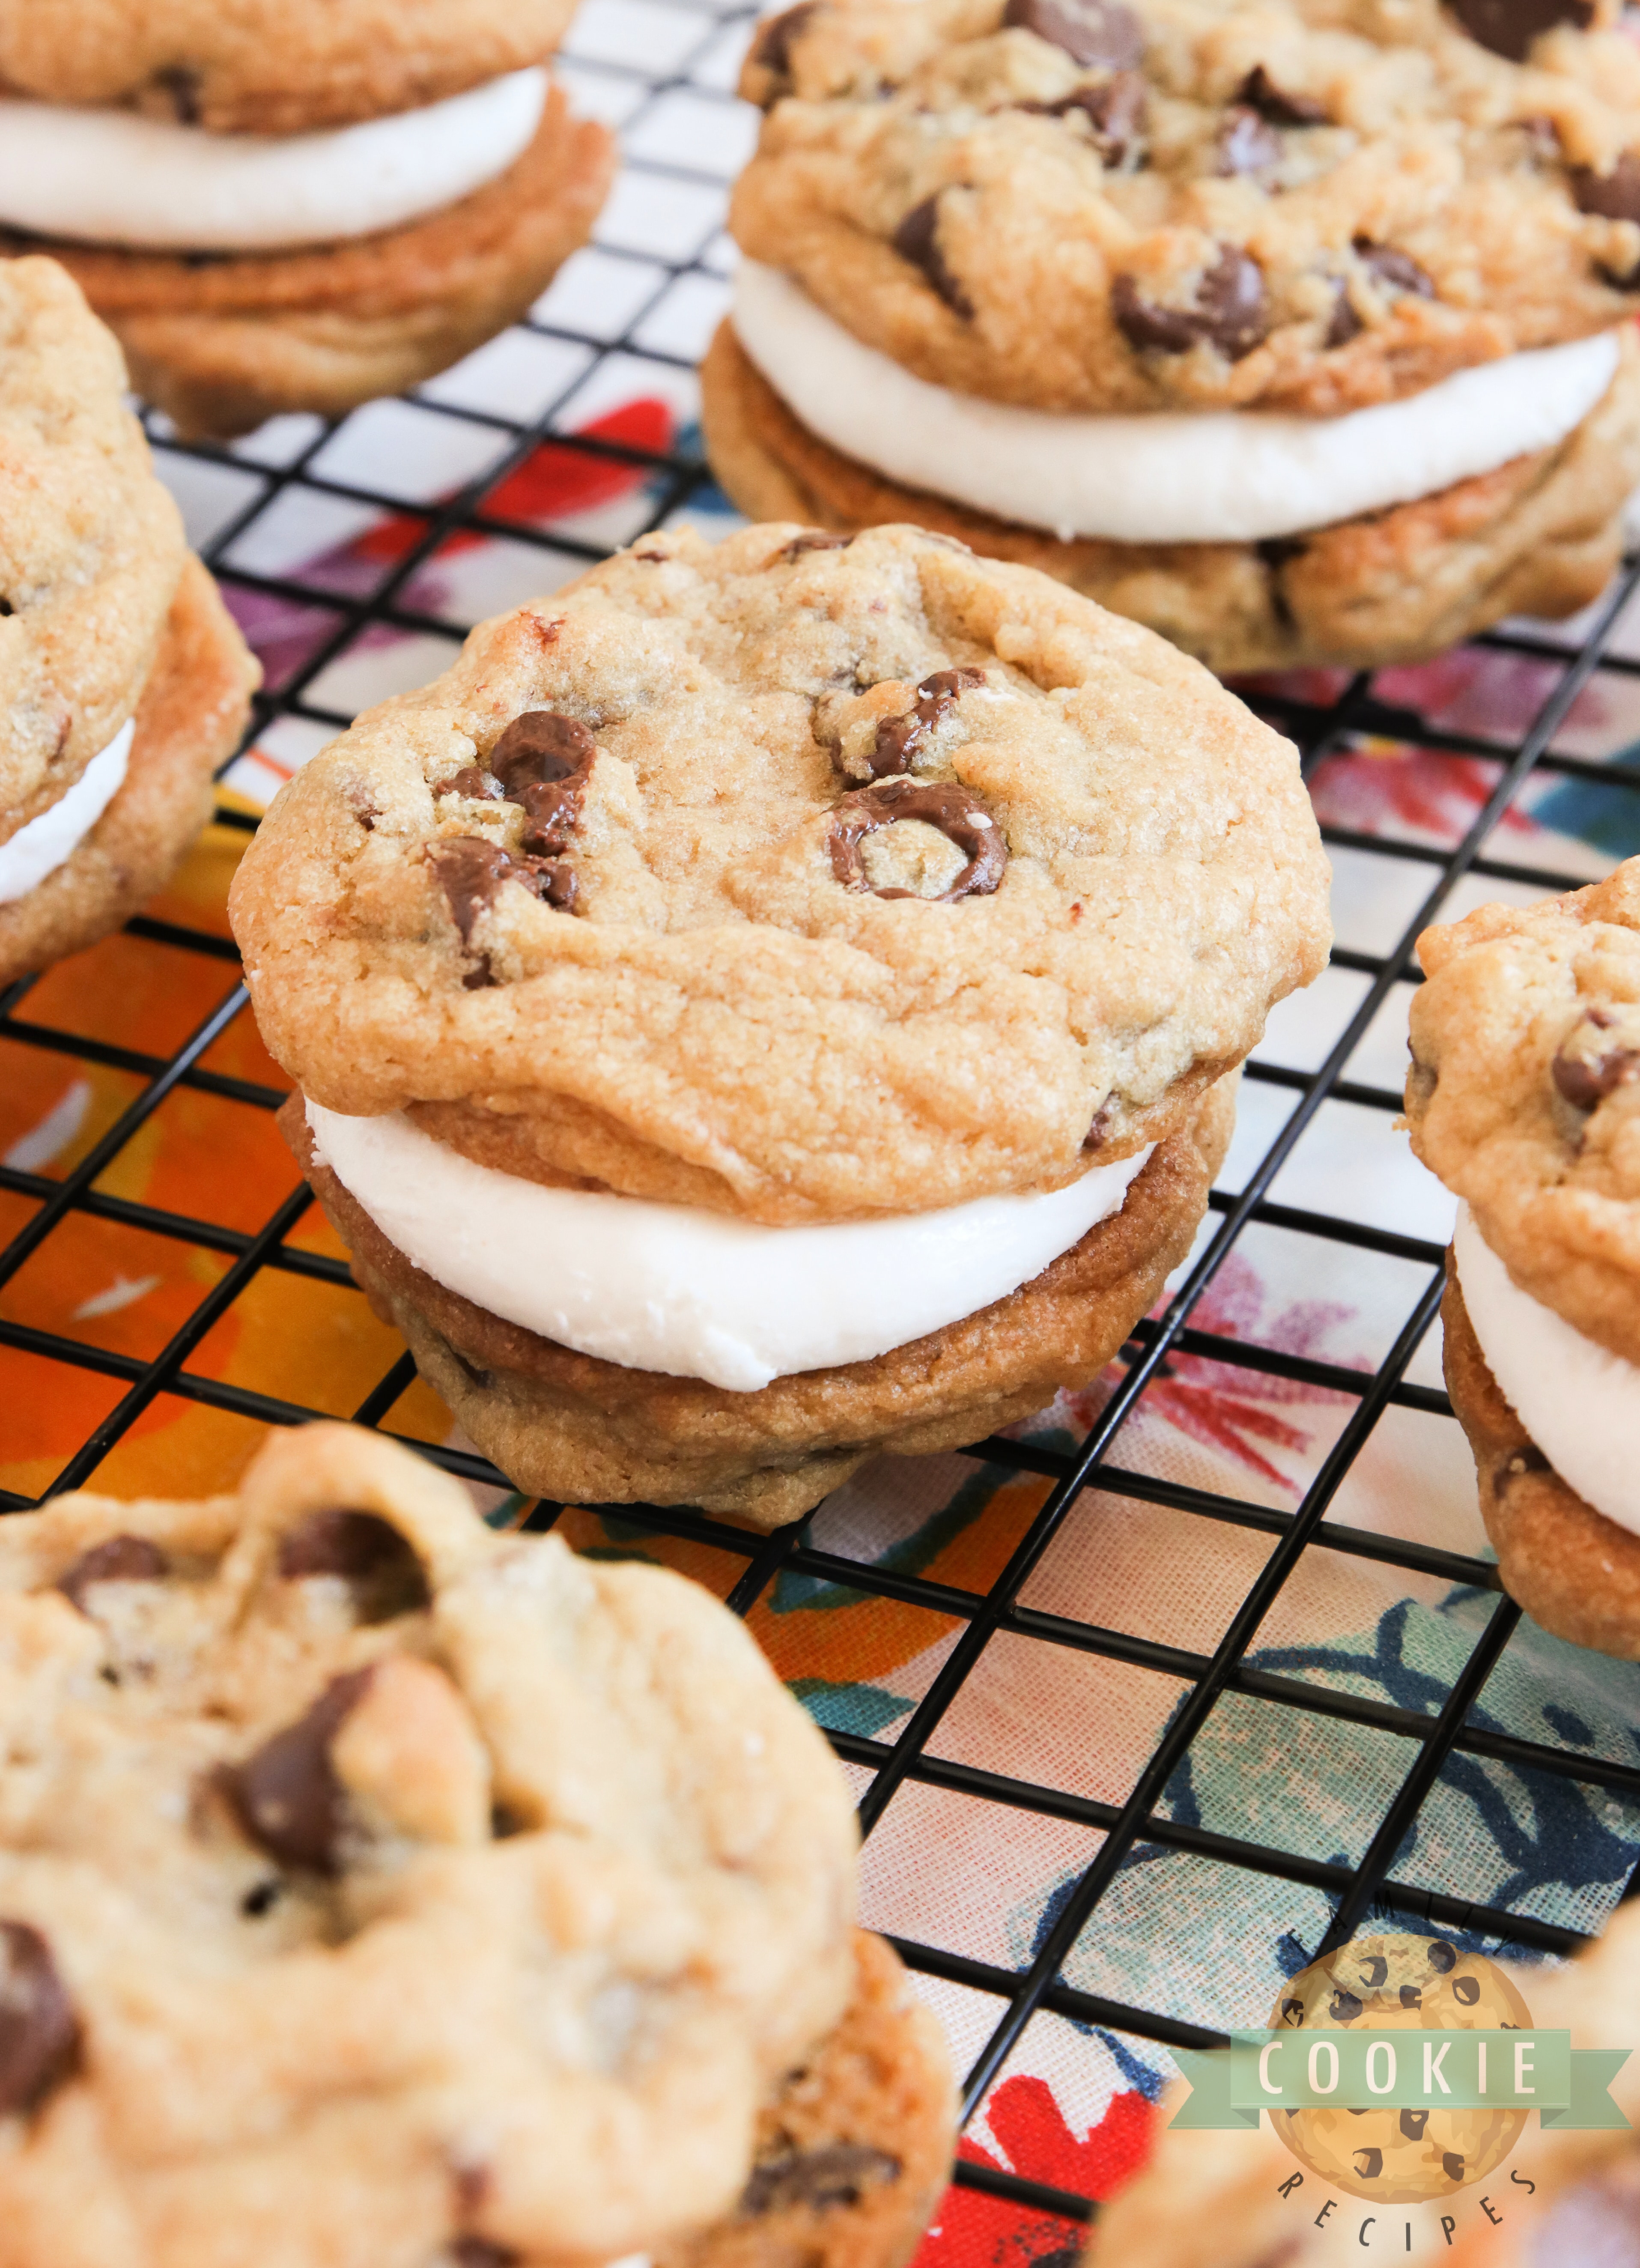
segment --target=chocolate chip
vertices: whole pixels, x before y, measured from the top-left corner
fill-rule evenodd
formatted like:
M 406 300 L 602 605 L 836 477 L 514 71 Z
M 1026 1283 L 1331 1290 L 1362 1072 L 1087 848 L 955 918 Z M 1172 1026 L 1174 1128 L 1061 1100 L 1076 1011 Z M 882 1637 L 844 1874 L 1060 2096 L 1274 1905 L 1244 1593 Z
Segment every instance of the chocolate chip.
M 1429 2115 L 1428 2110 L 1401 2110 L 1399 2120 L 1400 2131 L 1403 2138 L 1415 2141 L 1422 2139 Z
M 1464 2177 L 1465 2160 L 1461 2154 L 1453 2152 L 1442 2153 L 1442 2164 L 1447 2178 L 1454 2183 L 1461 2183 Z
M 1268 296 L 1261 269 L 1251 257 L 1232 247 L 1224 247 L 1217 261 L 1200 276 L 1192 306 L 1180 308 L 1158 305 L 1143 298 L 1131 276 L 1118 276 L 1112 288 L 1112 311 L 1119 328 L 1136 350 L 1182 354 L 1201 342 L 1210 344 L 1231 362 L 1241 359 L 1261 344 L 1268 331 Z
M 790 92 L 791 78 L 791 48 L 795 38 L 820 11 L 819 0 L 800 0 L 800 4 L 765 20 L 753 43 L 748 60 L 769 72 L 781 85 L 777 92 Z
M 165 96 L 178 122 L 188 126 L 198 124 L 201 117 L 200 92 L 202 82 L 199 71 L 183 65 L 173 65 L 154 73 L 154 83 Z
M 104 1581 L 154 1581 L 161 1580 L 170 1572 L 167 1556 L 148 1538 L 128 1534 L 114 1536 L 85 1552 L 60 1576 L 55 1587 L 84 1614 L 88 1612 L 84 1594 L 92 1587 Z
M 1311 98 L 1290 93 L 1276 85 L 1261 63 L 1249 71 L 1238 91 L 1238 101 L 1251 107 L 1272 125 L 1295 127 L 1327 123 L 1330 116 L 1325 106 Z
M 804 531 L 783 546 L 773 563 L 791 562 L 806 553 L 845 549 L 851 543 L 852 538 L 827 531 L 816 529 Z
M 455 2238 L 451 2250 L 455 2268 L 515 2268 L 524 2257 L 514 2250 L 476 2236 L 467 2235 Z M 808 11 L 800 9 L 791 12 L 803 14 Z
M 462 768 L 450 778 L 438 784 L 434 790 L 435 796 L 458 795 L 474 799 L 491 800 L 502 799 L 504 792 L 501 784 L 490 772 L 478 765 L 468 765 Z
M 1026 29 L 1070 55 L 1077 63 L 1129 70 L 1139 64 L 1144 50 L 1144 33 L 1138 18 L 1118 0 L 1007 0 L 1002 20 L 1004 26 Z
M 1629 150 L 1621 153 L 1611 173 L 1603 175 L 1582 166 L 1569 169 L 1568 180 L 1575 203 L 1581 212 L 1614 220 L 1640 222 L 1640 154 Z
M 820 2212 L 835 2207 L 855 2207 L 868 2187 L 895 2182 L 902 2170 L 900 2160 L 866 2145 L 835 2143 L 803 2152 L 788 2149 L 755 2165 L 740 2201 L 739 2212 L 749 2218 L 802 2207 Z
M 915 707 L 900 716 L 884 719 L 878 725 L 874 747 L 868 760 L 870 778 L 876 779 L 908 771 L 912 756 L 952 711 L 964 689 L 984 682 L 984 672 L 969 667 L 931 674 L 918 685 Z
M 1113 1115 L 1108 1101 L 1100 1106 L 1094 1115 L 1080 1147 L 1085 1152 L 1094 1152 L 1101 1147 L 1107 1135 Z
M 960 785 L 925 784 L 901 777 L 844 796 L 834 809 L 828 839 L 834 875 L 844 887 L 859 889 L 870 887 L 859 845 L 868 834 L 900 821 L 916 820 L 934 827 L 963 852 L 967 863 L 936 902 L 953 902 L 970 895 L 989 895 L 997 887 L 1008 858 L 1004 835 L 979 799 Z M 912 897 L 916 893 L 886 886 L 872 893 L 885 899 Z
M 1523 63 L 1534 40 L 1560 23 L 1568 23 L 1580 29 L 1586 28 L 1594 17 L 1592 0 L 1450 0 L 1452 11 L 1463 30 L 1481 46 L 1514 63 Z
M 248 1836 L 278 1861 L 332 1876 L 340 1870 L 339 1846 L 347 1822 L 346 1795 L 330 1762 L 330 1746 L 348 1714 L 362 1699 L 375 1673 L 368 1668 L 335 1678 L 305 1716 L 268 1740 L 241 1764 L 225 1769 L 221 1781 Z
M 79 2053 L 80 2027 L 74 2007 L 55 1965 L 48 1942 L 37 1928 L 26 1922 L 0 1919 L 0 2116 L 29 2113 L 72 2072 Z
M 593 736 L 584 723 L 558 712 L 545 710 L 525 712 L 509 723 L 490 753 L 487 764 L 509 800 L 520 800 L 520 791 L 529 784 L 556 784 L 589 771 L 597 750 Z
M 469 942 L 474 924 L 505 882 L 518 882 L 538 898 L 561 910 L 573 910 L 578 892 L 577 879 L 571 868 L 531 858 L 515 858 L 499 845 L 479 836 L 445 837 L 429 845 L 426 852 L 464 943 Z M 484 972 L 474 972 L 462 981 L 470 990 L 493 980 Z
M 937 295 L 965 320 L 974 313 L 971 300 L 945 262 L 938 244 L 938 192 L 910 209 L 894 230 L 891 240 L 894 249 L 907 261 L 920 269 Z
M 278 1878 L 271 1878 L 254 1884 L 240 1900 L 240 1912 L 247 1918 L 260 1918 L 270 1911 L 281 1895 L 284 1886 Z
M 341 1576 L 348 1582 L 360 1623 L 371 1624 L 428 1608 L 431 1597 L 423 1565 L 408 1541 L 388 1521 L 369 1512 L 340 1508 L 318 1510 L 282 1538 L 278 1557 L 278 1573 L 286 1580 L 327 1575 Z
M 1305 2014 L 1305 2004 L 1301 1999 L 1292 1997 L 1283 2000 L 1281 2007 L 1281 2013 L 1283 2021 L 1293 2027 L 1302 2026 Z
M 1618 1020 L 1611 1010 L 1597 1006 L 1588 1010 L 1556 1052 L 1550 1065 L 1553 1084 L 1564 1100 L 1580 1111 L 1592 1112 L 1619 1088 L 1640 1076 L 1640 1050 L 1620 1043 L 1603 1048 L 1588 1035 L 1613 1030 Z
M 1284 152 L 1279 136 L 1254 107 L 1239 105 L 1225 112 L 1215 138 L 1213 172 L 1221 176 L 1254 174 L 1280 164 Z
M 1357 1995 L 1341 1986 L 1333 1993 L 1329 2006 L 1329 2020 L 1335 2024 L 1349 2024 L 1363 2014 L 1364 2004 Z
M 1359 236 L 1353 240 L 1353 249 L 1378 286 L 1431 298 L 1436 296 L 1434 283 L 1422 267 L 1407 254 Z
M 1371 2180 L 1378 2178 L 1382 2172 L 1383 2160 L 1382 2149 L 1376 2147 L 1365 2147 L 1352 2153 L 1358 2176 L 1364 2179 Z
M 1063 118 L 1079 112 L 1090 122 L 1096 147 L 1103 163 L 1113 167 L 1122 165 L 1142 141 L 1148 87 L 1141 73 L 1120 70 L 1098 85 L 1080 87 L 1054 102 L 1026 102 L 1014 107 L 1027 112 Z
M 1472 2007 L 1478 2002 L 1480 1996 L 1480 1984 L 1476 1979 L 1466 1977 L 1454 1978 L 1452 1990 L 1455 1998 L 1464 2006 Z
M 1359 1971 L 1363 1982 L 1371 1989 L 1377 1990 L 1387 1981 L 1388 1963 L 1383 1955 L 1374 1955 L 1364 1957 Z
M 1443 1940 L 1432 1940 L 1430 1945 L 1427 1956 L 1430 1969 L 1438 1974 L 1448 1974 L 1456 1966 L 1459 1955 L 1456 1950 L 1449 1942 Z
M 1400 2003 L 1403 2008 L 1411 2008 L 1422 2006 L 1422 1998 L 1421 1990 L 1415 1986 L 1403 1984 L 1400 1989 Z

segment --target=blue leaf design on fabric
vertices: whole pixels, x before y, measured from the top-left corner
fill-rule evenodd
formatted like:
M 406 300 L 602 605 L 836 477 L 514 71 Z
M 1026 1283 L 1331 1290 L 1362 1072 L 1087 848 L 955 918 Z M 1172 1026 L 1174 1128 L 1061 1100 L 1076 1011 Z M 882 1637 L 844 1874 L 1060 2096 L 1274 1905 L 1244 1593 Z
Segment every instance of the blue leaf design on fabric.
M 898 1719 L 908 1714 L 915 1704 L 909 1699 L 867 1683 L 838 1683 L 818 1678 L 802 1678 L 788 1682 L 788 1690 L 799 1699 L 813 1719 L 824 1728 L 872 1737 Z

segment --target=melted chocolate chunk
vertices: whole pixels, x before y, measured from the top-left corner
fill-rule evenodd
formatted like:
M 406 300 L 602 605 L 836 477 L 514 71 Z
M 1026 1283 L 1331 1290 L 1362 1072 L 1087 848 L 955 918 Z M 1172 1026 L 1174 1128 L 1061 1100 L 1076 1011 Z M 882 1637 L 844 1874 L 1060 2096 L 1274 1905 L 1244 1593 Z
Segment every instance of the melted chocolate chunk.
M 1247 74 L 1238 92 L 1238 100 L 1256 111 L 1266 122 L 1276 126 L 1301 127 L 1328 122 L 1329 114 L 1324 105 L 1310 98 L 1289 93 L 1276 84 L 1263 64 L 1258 64 Z
M 976 796 L 960 785 L 925 784 L 901 777 L 844 796 L 834 809 L 828 839 L 834 875 L 847 888 L 870 888 L 859 845 L 867 835 L 898 821 L 918 820 L 935 828 L 962 851 L 967 862 L 949 888 L 930 902 L 953 902 L 971 895 L 989 895 L 997 889 L 1008 858 L 1004 834 Z M 885 899 L 911 898 L 917 893 L 887 886 L 872 893 Z
M 529 784 L 559 783 L 589 770 L 597 749 L 592 734 L 582 722 L 555 711 L 546 710 L 523 712 L 504 730 L 487 762 L 507 799 L 519 801 L 521 790 Z
M 1422 2006 L 1422 1996 L 1421 1990 L 1415 1986 L 1403 1984 L 1400 1989 L 1400 2003 L 1405 2009 Z
M 751 2218 L 798 2207 L 821 2212 L 835 2207 L 855 2207 L 867 2188 L 896 2181 L 902 2170 L 900 2160 L 866 2145 L 835 2143 L 804 2152 L 785 2151 L 755 2165 L 739 2204 L 740 2213 Z
M 165 95 L 178 123 L 188 126 L 198 125 L 201 115 L 200 94 L 202 78 L 198 71 L 185 65 L 174 65 L 156 71 L 153 83 Z
M 114 1536 L 91 1549 L 77 1557 L 58 1580 L 55 1587 L 82 1613 L 88 1612 L 85 1594 L 91 1587 L 107 1580 L 151 1581 L 162 1580 L 170 1570 L 166 1555 L 148 1538 L 128 1534 Z
M 281 1539 L 277 1571 L 286 1580 L 321 1575 L 341 1576 L 349 1583 L 360 1622 L 370 1625 L 429 1607 L 431 1596 L 422 1563 L 407 1539 L 387 1521 L 371 1512 L 338 1508 L 316 1511 Z
M 340 1869 L 339 1847 L 347 1821 L 345 1793 L 331 1765 L 330 1746 L 349 1712 L 362 1700 L 374 1674 L 369 1668 L 335 1678 L 305 1717 L 273 1736 L 239 1766 L 225 1768 L 221 1781 L 248 1836 L 278 1862 L 334 1876 Z
M 1622 153 L 1610 174 L 1602 175 L 1583 166 L 1569 170 L 1568 180 L 1575 203 L 1583 213 L 1612 219 L 1640 222 L 1640 154 L 1629 150 Z
M 1081 87 L 1054 102 L 1026 102 L 1016 106 L 1021 110 L 1063 119 L 1080 112 L 1091 123 L 1095 145 L 1103 163 L 1113 167 L 1122 165 L 1142 142 L 1146 107 L 1147 85 L 1140 73 L 1124 70 L 1116 72 L 1098 85 Z
M 1004 26 L 1026 29 L 1070 55 L 1077 63 L 1127 70 L 1138 65 L 1145 48 L 1141 21 L 1118 0 L 1008 0 L 1003 17 Z
M 1329 2006 L 1329 2020 L 1335 2024 L 1347 2024 L 1352 2022 L 1363 2014 L 1364 2004 L 1359 1997 L 1347 1989 L 1340 1987 L 1333 1993 Z
M 1232 362 L 1241 359 L 1261 343 L 1269 328 L 1268 296 L 1261 269 L 1249 255 L 1226 246 L 1216 265 L 1203 273 L 1196 287 L 1195 304 L 1186 309 L 1158 306 L 1144 298 L 1131 276 L 1118 276 L 1112 288 L 1112 310 L 1119 328 L 1136 350 L 1181 354 L 1200 342 L 1209 343 Z
M 25 1921 L 0 1920 L 0 2117 L 30 2112 L 73 2071 L 79 2052 L 80 2026 L 72 2003 L 55 1967 L 48 1943 L 38 1929 Z
M 1512 62 L 1524 63 L 1534 40 L 1560 23 L 1568 23 L 1580 29 L 1586 28 L 1594 16 L 1592 0 L 1450 0 L 1452 12 L 1464 31 L 1481 46 Z
M 517 881 L 539 899 L 561 910 L 572 911 L 579 891 L 577 878 L 570 867 L 533 858 L 515 858 L 497 844 L 480 836 L 445 837 L 429 845 L 426 855 L 436 873 L 464 943 L 469 942 L 477 917 L 493 901 L 504 882 Z M 486 961 L 482 968 L 462 980 L 470 990 L 493 982 Z
M 769 99 L 790 91 L 791 83 L 791 47 L 796 37 L 820 11 L 819 0 L 801 0 L 799 4 L 764 21 L 751 48 L 750 61 L 769 71 L 779 84 Z
M 1452 2152 L 1446 2152 L 1442 2154 L 1442 2164 L 1448 2179 L 1455 2183 L 1462 2183 L 1465 2170 L 1465 2159 L 1462 2154 Z
M 1389 247 L 1379 245 L 1364 237 L 1355 238 L 1352 247 L 1377 286 L 1432 298 L 1436 296 L 1433 281 L 1416 261 L 1404 253 Z
M 1400 2114 L 1399 2124 L 1401 2132 L 1404 2139 L 1416 2141 L 1422 2139 L 1429 2115 L 1428 2110 L 1403 2110 Z
M 1255 174 L 1279 165 L 1284 153 L 1279 136 L 1257 110 L 1249 106 L 1237 106 L 1225 113 L 1215 138 L 1213 171 L 1219 176 Z
M 1321 342 L 1323 351 L 1331 350 L 1347 344 L 1360 334 L 1365 327 L 1351 303 L 1345 278 L 1338 277 L 1334 279 L 1335 298 L 1333 311 Z
M 901 716 L 882 720 L 878 726 L 874 748 L 869 760 L 873 780 L 909 771 L 911 757 L 954 708 L 963 689 L 984 682 L 983 671 L 966 667 L 936 673 L 919 682 L 915 707 Z
M 971 319 L 974 308 L 960 284 L 946 266 L 938 244 L 938 192 L 911 209 L 896 226 L 891 239 L 894 251 L 923 273 L 931 288 L 963 320 Z
M 474 799 L 493 800 L 502 799 L 504 792 L 501 784 L 490 772 L 477 764 L 464 767 L 450 778 L 438 784 L 434 790 L 435 796 L 459 795 Z
M 477 2236 L 465 2235 L 455 2238 L 451 2249 L 452 2259 L 458 2268 L 514 2268 L 523 2257 L 514 2250 Z M 805 9 L 791 11 L 804 14 Z
M 1364 2147 L 1352 2154 L 1357 2175 L 1363 2179 L 1371 2180 L 1378 2178 L 1381 2175 L 1383 2164 L 1383 2152 L 1379 2147 Z
M 1574 1045 L 1581 1039 L 1586 1041 L 1589 1034 L 1612 1030 L 1617 1020 L 1610 1010 L 1596 1006 L 1587 1011 L 1553 1058 L 1550 1068 L 1553 1083 L 1563 1098 L 1578 1110 L 1591 1112 L 1622 1086 L 1640 1076 L 1640 1050 L 1618 1043 L 1601 1049 L 1597 1044 Z

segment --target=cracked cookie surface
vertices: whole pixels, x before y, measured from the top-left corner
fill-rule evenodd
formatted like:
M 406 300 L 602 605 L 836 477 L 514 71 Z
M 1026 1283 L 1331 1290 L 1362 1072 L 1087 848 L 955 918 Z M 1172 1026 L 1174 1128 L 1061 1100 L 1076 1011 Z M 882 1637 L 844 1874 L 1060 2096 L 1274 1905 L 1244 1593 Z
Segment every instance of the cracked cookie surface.
M 264 1036 L 310 1097 L 353 1116 L 406 1108 L 426 1132 L 508 1172 L 736 1211 L 775 1225 L 918 1211 L 1001 1191 L 1057 1186 L 1185 1124 L 1202 1089 L 1251 1050 L 1272 1002 L 1316 973 L 1327 946 L 1326 866 L 1292 750 L 1185 656 L 1048 579 L 905 527 L 840 539 L 784 525 L 746 529 L 715 549 L 688 532 L 649 537 L 559 593 L 479 629 L 445 677 L 370 712 L 283 790 L 240 869 L 232 908 Z M 591 740 L 517 749 L 504 737 L 544 711 Z
M 1327 416 L 1414 393 L 1461 367 L 1610 328 L 1631 314 L 1640 269 L 1640 54 L 1585 0 L 1442 9 L 1424 0 L 1262 0 L 1254 8 L 1201 0 L 807 0 L 763 29 L 746 66 L 742 91 L 769 109 L 758 151 L 735 189 L 732 226 L 748 255 L 787 270 L 836 320 L 920 376 L 964 393 L 1052 411 L 1101 412 L 1255 405 Z
M 16 2268 L 223 2268 L 250 2255 L 291 2268 L 414 2268 L 617 2256 L 692 2239 L 742 2200 L 758 2154 L 760 2111 L 858 1999 L 850 1921 L 856 1835 L 846 1787 L 822 1740 L 732 1615 L 668 1570 L 577 1559 L 556 1538 L 493 1535 L 458 1486 L 407 1452 L 348 1427 L 317 1425 L 272 1438 L 234 1495 L 189 1505 L 77 1495 L 5 1522 L 0 1536 L 0 2214 Z M 937 2115 L 916 2149 L 938 2153 Z M 930 2102 L 938 2065 L 918 2051 Z

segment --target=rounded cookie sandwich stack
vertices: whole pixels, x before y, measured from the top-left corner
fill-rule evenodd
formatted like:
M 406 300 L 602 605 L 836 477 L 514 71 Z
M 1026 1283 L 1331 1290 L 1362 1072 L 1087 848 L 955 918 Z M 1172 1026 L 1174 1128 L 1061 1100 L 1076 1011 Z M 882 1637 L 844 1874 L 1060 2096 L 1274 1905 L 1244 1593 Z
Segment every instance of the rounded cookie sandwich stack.
M 469 1433 L 519 1487 L 564 1499 L 689 1501 L 765 1528 L 798 1516 L 879 1447 L 916 1452 L 972 1441 L 1099 1373 L 1191 1245 L 1232 1123 L 1231 1073 L 1258 1040 L 1269 1004 L 1316 974 L 1327 949 L 1326 867 L 1292 750 L 1183 655 L 1052 581 L 907 527 L 842 539 L 784 525 L 746 529 L 715 549 L 690 533 L 649 535 L 568 589 L 477 629 L 446 676 L 366 714 L 281 792 L 239 874 L 231 910 L 264 1038 L 302 1090 L 285 1121 L 364 1284 Z
M 236 747 L 258 674 L 207 572 L 187 551 L 177 507 L 153 472 L 143 435 L 121 401 L 124 375 L 117 346 L 58 265 L 40 258 L 0 262 L 0 986 L 90 943 L 117 925 L 166 880 L 210 813 L 211 776 Z
M 1427 979 L 1413 1000 L 1407 1113 L 1415 1152 L 1460 1198 L 1443 1312 L 1447 1388 L 1475 1455 L 1482 1512 L 1508 1590 L 1545 1627 L 1577 1643 L 1640 1659 L 1640 1483 L 1632 1450 L 1640 1418 L 1640 860 L 1630 860 L 1603 883 L 1525 909 L 1485 906 L 1459 924 L 1426 931 L 1417 946 Z
M 136 386 L 191 433 L 231 437 L 284 409 L 336 415 L 374 395 L 397 392 L 439 371 L 520 316 L 588 233 L 614 172 L 614 142 L 601 125 L 573 119 L 543 68 L 569 20 L 571 0 L 67 0 L 43 11 L 27 0 L 0 0 L 0 250 L 48 249 L 67 265 L 124 344 Z
M 787 2257 L 825 2268 L 900 2268 L 914 2249 L 950 2165 L 953 2107 L 942 2039 L 886 1944 L 853 1930 L 856 1833 L 847 1786 L 824 1741 L 732 1615 L 670 1570 L 580 1560 L 555 1537 L 493 1535 L 457 1484 L 379 1437 L 323 1424 L 270 1438 L 233 1494 L 188 1503 L 68 1495 L 0 1531 L 1 1719 L 11 1763 L 0 1833 L 0 2214 L 10 2268 L 526 2268 L 650 2256 L 658 2268 L 730 2268 Z
M 736 188 L 731 223 L 744 254 L 732 308 L 704 364 L 704 416 L 715 470 L 751 517 L 803 517 L 839 530 L 909 519 L 1054 574 L 1227 671 L 1305 662 L 1375 663 L 1428 654 L 1512 611 L 1565 615 L 1595 596 L 1618 557 L 1621 505 L 1640 471 L 1640 357 L 1627 326 L 1640 276 L 1640 55 L 1588 0 L 1464 0 L 1457 8 L 1313 0 L 806 0 L 762 28 L 742 86 L 767 112 L 758 151 Z

